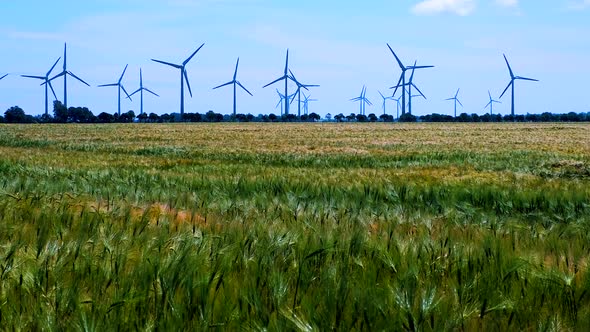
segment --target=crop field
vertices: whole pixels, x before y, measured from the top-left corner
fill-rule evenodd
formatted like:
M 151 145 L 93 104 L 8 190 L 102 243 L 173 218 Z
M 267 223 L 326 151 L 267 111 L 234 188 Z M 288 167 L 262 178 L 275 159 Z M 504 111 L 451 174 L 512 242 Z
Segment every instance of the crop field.
M 353 330 L 491 330 L 588 330 L 590 326 L 590 124 L 263 124 L 0 125 L 0 330 L 268 330 L 272 331 Z

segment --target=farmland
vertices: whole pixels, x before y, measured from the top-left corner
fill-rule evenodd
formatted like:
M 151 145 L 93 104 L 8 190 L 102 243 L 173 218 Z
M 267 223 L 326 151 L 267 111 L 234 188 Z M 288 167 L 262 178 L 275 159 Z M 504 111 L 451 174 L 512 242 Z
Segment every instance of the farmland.
M 590 276 L 588 265 L 590 242 L 590 124 L 338 124 L 150 124 L 74 125 L 0 125 L 0 326 L 8 330 L 221 329 L 318 330 L 584 330 L 590 327 Z

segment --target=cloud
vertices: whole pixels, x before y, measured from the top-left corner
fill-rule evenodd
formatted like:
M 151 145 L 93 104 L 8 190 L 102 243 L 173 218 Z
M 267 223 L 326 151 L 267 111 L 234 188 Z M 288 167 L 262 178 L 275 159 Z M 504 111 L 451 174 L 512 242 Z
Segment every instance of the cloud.
M 582 0 L 580 1 L 573 1 L 568 4 L 567 8 L 571 10 L 583 10 L 589 7 L 590 7 L 590 0 Z
M 444 13 L 449 13 L 458 15 L 462 16 L 466 16 L 472 13 L 475 9 L 476 5 L 475 0 L 426 0 L 417 4 L 412 8 L 412 12 L 419 15 L 430 15 Z M 509 0 L 502 0 L 505 1 L 511 1 Z
M 517 7 L 518 5 L 518 0 L 495 0 L 495 3 L 498 5 L 505 7 Z

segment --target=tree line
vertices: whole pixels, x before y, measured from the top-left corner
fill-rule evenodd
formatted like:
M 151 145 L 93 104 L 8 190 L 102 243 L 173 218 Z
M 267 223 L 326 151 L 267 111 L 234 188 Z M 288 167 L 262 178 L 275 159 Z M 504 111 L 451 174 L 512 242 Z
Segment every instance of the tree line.
M 34 116 L 26 114 L 24 110 L 17 106 L 10 107 L 0 118 L 0 123 L 122 123 L 139 122 L 152 123 L 175 122 L 316 122 L 322 119 L 316 112 L 300 116 L 292 114 L 285 115 L 265 114 L 260 114 L 256 116 L 249 114 L 225 115 L 211 111 L 204 113 L 185 113 L 181 120 L 179 113 L 166 114 L 144 113 L 137 115 L 132 111 L 111 114 L 103 112 L 95 116 L 87 107 L 73 107 L 67 108 L 59 101 L 54 101 L 53 115 L 46 115 Z M 347 122 L 392 122 L 396 121 L 403 122 L 581 122 L 590 121 L 590 113 L 578 113 L 572 112 L 561 114 L 546 112 L 540 114 L 512 115 L 488 114 L 480 115 L 463 113 L 456 117 L 436 113 L 418 116 L 407 113 L 396 119 L 391 115 L 385 114 L 378 116 L 372 113 L 368 115 L 352 113 L 348 115 L 341 113 L 334 116 L 326 114 L 324 121 Z

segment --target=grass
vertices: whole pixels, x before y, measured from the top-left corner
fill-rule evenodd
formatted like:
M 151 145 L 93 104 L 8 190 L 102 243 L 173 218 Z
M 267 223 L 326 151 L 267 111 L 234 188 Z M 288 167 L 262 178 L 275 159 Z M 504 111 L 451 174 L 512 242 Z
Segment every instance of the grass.
M 124 125 L 0 125 L 0 327 L 9 330 L 207 330 L 474 330 L 587 330 L 590 326 L 590 275 L 588 268 L 590 234 L 590 127 L 586 124 L 193 124 L 151 125 L 130 124 Z

